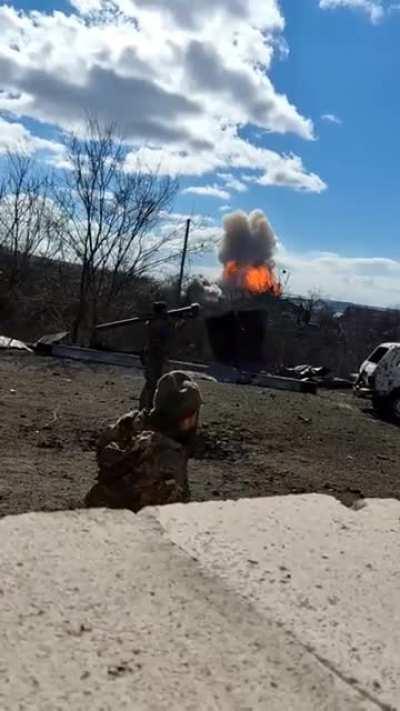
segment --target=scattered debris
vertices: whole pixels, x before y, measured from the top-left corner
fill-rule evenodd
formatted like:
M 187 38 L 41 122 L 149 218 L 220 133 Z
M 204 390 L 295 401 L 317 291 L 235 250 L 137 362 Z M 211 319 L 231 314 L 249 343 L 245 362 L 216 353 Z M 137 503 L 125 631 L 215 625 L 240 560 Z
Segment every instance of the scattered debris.
M 107 671 L 107 672 L 110 677 L 117 678 L 129 673 L 133 672 L 132 668 L 130 667 L 128 663 L 122 662 L 124 663 L 122 663 L 118 665 L 110 666 Z
M 59 408 L 58 408 L 54 410 L 52 418 L 47 424 L 43 425 L 43 428 L 41 429 L 49 429 L 56 423 L 59 418 L 58 417 L 59 412 Z
M 132 353 L 105 351 L 88 348 L 82 348 L 61 343 L 57 343 L 49 345 L 49 349 L 46 354 L 57 358 L 90 363 L 96 363 L 139 370 L 143 370 L 143 365 L 139 355 Z M 179 361 L 170 360 L 171 368 L 176 369 L 183 370 L 189 375 L 212 382 L 216 382 L 216 378 L 208 372 L 210 367 L 204 364 L 196 363 L 183 363 Z M 41 355 L 43 355 L 43 350 L 37 351 Z
M 132 354 L 97 350 L 96 349 L 82 348 L 75 346 L 65 345 L 61 343 L 57 343 L 51 346 L 50 354 L 56 358 L 67 359 L 85 362 L 100 363 L 115 366 L 142 369 L 140 357 Z
M 69 331 L 65 331 L 54 334 L 46 335 L 39 339 L 34 345 L 35 352 L 41 355 L 52 355 L 52 347 L 65 341 L 69 336 Z
M 33 353 L 32 349 L 23 342 L 14 338 L 6 336 L 0 336 L 0 349 L 4 349 L 6 350 L 10 349 L 27 351 Z
M 292 367 L 283 367 L 278 371 L 279 375 L 287 377 L 302 379 L 318 378 L 319 379 L 326 377 L 330 374 L 330 369 L 324 366 L 316 367 L 306 364 L 302 364 Z
M 353 504 L 351 508 L 356 511 L 359 511 L 367 507 L 367 502 L 363 499 L 357 499 Z
M 311 380 L 284 377 L 261 371 L 256 373 L 246 372 L 234 367 L 223 366 L 213 363 L 209 364 L 189 363 L 170 360 L 171 368 L 182 370 L 188 375 L 197 379 L 206 380 L 210 382 L 230 382 L 236 384 L 242 384 L 275 389 L 314 394 L 317 392 L 317 384 Z M 50 351 L 46 352 L 54 357 L 85 362 L 99 363 L 121 367 L 135 368 L 140 371 L 143 367 L 140 356 L 128 353 L 105 351 L 86 348 L 81 348 L 60 343 L 49 345 Z M 36 350 L 42 354 L 44 352 Z
M 240 430 L 234 431 L 231 428 L 215 425 L 211 427 L 203 423 L 194 443 L 192 455 L 193 459 L 200 461 L 229 461 L 233 463 L 237 461 L 244 460 L 248 455 L 246 448 L 240 438 Z M 232 436 L 233 432 L 235 436 Z
M 317 393 L 317 384 L 311 380 L 301 379 L 297 380 L 294 378 L 279 376 L 261 372 L 254 377 L 252 381 L 252 385 L 280 390 L 284 390 L 302 393 L 315 394 Z
M 303 382 L 313 383 L 320 387 L 328 389 L 352 389 L 354 385 L 354 379 L 351 377 L 347 379 L 332 376 L 330 369 L 324 366 L 317 367 L 307 364 L 303 364 L 293 367 L 284 367 L 279 370 L 278 374 L 285 377 L 301 380 Z

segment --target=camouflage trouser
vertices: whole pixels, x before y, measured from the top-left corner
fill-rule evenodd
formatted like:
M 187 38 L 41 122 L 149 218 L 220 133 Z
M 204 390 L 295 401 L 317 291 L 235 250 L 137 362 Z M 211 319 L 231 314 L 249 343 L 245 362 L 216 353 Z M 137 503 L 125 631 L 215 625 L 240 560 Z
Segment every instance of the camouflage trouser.
M 164 357 L 155 357 L 147 356 L 145 360 L 145 366 L 144 371 L 145 379 L 145 383 L 140 396 L 140 410 L 146 409 L 149 410 L 152 408 L 154 396 L 157 386 L 159 380 L 166 371 L 167 363 L 167 359 Z
M 186 447 L 159 432 L 143 431 L 134 437 L 126 449 L 119 448 L 118 443 L 114 441 L 97 451 L 97 461 L 99 469 L 98 480 L 85 497 L 85 505 L 90 508 L 128 509 L 136 512 L 147 506 L 158 506 L 171 503 L 183 503 L 190 500 L 190 493 L 187 470 L 188 454 Z

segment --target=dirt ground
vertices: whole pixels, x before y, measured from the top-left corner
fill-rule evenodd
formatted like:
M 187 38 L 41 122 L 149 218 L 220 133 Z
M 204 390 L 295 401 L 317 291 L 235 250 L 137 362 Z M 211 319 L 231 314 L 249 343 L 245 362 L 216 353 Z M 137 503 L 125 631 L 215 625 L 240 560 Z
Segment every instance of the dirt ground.
M 400 432 L 398 428 L 375 418 L 365 402 L 356 400 L 351 393 L 321 393 L 316 396 L 265 390 L 259 388 L 200 382 L 205 402 L 195 459 L 190 462 L 190 480 L 193 499 L 198 501 L 311 492 L 332 494 L 348 506 L 363 497 L 400 498 Z M 81 507 L 84 496 L 96 478 L 94 446 L 98 432 L 106 424 L 136 405 L 142 382 L 138 372 L 100 366 L 92 366 L 16 353 L 0 353 L 0 516 L 38 510 L 46 511 Z

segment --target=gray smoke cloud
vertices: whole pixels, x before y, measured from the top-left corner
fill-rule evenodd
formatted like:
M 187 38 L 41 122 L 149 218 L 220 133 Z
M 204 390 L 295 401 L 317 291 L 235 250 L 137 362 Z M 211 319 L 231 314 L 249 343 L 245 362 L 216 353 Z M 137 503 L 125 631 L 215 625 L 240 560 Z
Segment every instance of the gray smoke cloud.
M 225 265 L 229 262 L 234 261 L 241 265 L 259 266 L 265 264 L 272 268 L 274 267 L 274 257 L 277 247 L 277 240 L 264 212 L 260 210 L 255 210 L 249 214 L 239 211 L 226 215 L 224 222 L 224 236 L 219 255 L 220 262 Z
M 223 297 L 222 289 L 215 283 L 213 283 L 201 276 L 194 278 L 189 286 L 187 294 L 188 298 L 191 302 L 198 302 L 207 305 L 218 304 Z

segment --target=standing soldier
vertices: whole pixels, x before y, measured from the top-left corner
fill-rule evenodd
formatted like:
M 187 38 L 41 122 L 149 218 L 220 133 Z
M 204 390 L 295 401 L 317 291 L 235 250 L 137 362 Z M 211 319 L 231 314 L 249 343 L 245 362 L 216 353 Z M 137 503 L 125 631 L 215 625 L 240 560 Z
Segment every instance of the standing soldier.
M 154 317 L 146 322 L 146 338 L 147 340 L 144 352 L 144 356 L 145 384 L 140 396 L 140 410 L 151 410 L 153 403 L 154 394 L 159 380 L 166 371 L 171 343 L 174 329 L 167 311 L 167 304 L 164 302 L 154 302 L 153 307 Z

